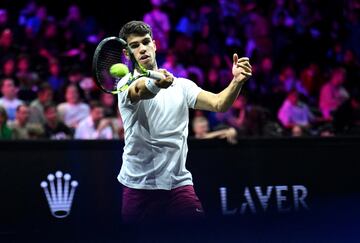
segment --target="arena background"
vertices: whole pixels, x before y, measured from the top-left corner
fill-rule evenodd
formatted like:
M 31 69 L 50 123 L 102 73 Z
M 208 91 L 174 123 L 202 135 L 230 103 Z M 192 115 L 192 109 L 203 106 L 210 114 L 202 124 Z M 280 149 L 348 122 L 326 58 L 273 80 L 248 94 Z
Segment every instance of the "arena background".
M 360 137 L 356 133 L 328 137 L 308 136 L 298 138 L 274 135 L 269 137 L 256 136 L 241 138 L 235 146 L 221 140 L 198 140 L 190 137 L 187 168 L 192 172 L 196 190 L 207 214 L 207 222 L 201 225 L 164 225 L 152 234 L 151 229 L 134 229 L 122 223 L 120 214 L 122 188 L 116 178 L 121 166 L 123 141 L 118 139 L 103 141 L 64 140 L 60 141 L 39 139 L 35 140 L 0 141 L 0 242 L 191 242 L 358 242 L 360 238 L 359 228 L 360 222 L 360 172 L 359 157 Z M 60 1 L 35 1 L 46 6 L 50 14 L 58 18 L 63 18 L 69 5 L 78 2 L 83 14 L 94 18 L 104 31 L 104 36 L 117 35 L 121 26 L 129 20 L 139 19 L 152 8 L 148 1 L 113 1 L 89 2 L 64 0 Z M 60 178 L 64 184 L 64 174 L 68 173 L 78 183 L 66 217 L 58 218 L 53 215 L 41 183 L 46 181 L 51 192 L 48 174 L 56 175 L 61 170 Z M 21 0 L 1 0 L 0 7 L 8 9 L 12 24 L 17 22 L 18 12 L 29 1 Z M 186 9 L 199 6 L 209 1 L 172 1 L 178 8 L 169 9 L 171 17 L 179 17 Z M 314 1 L 319 6 L 323 6 L 328 16 L 341 14 L 344 1 Z M 315 56 L 323 65 L 328 59 L 323 56 Z M 271 103 L 275 97 L 270 95 L 270 99 L 262 99 L 263 103 Z M 258 1 L 259 6 L 268 6 L 270 2 Z M 90 45 L 88 55 L 92 55 L 94 45 Z M 249 86 L 244 86 L 245 93 L 250 95 Z M 299 52 L 304 52 L 305 45 L 298 48 Z M 85 70 L 90 73 L 91 67 L 87 66 Z

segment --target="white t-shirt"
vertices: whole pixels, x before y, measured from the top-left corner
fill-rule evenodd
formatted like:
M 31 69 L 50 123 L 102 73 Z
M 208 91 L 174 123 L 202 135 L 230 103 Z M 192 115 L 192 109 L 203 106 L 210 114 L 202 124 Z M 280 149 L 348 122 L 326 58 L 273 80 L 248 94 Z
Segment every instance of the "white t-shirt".
M 162 189 L 169 190 L 181 186 L 188 185 L 192 185 L 192 177 L 189 171 L 185 167 L 188 148 L 187 143 L 189 115 L 189 108 L 194 108 L 197 96 L 201 90 L 195 83 L 187 79 L 181 78 L 175 78 L 173 84 L 166 89 L 162 89 L 154 98 L 146 100 L 141 100 L 136 103 L 132 104 L 128 96 L 128 89 L 118 95 L 118 104 L 121 116 L 123 120 L 125 133 L 125 143 L 123 155 L 123 163 L 118 178 L 121 183 L 127 187 L 139 189 Z M 126 75 L 119 83 L 118 88 L 129 78 Z
M 23 101 L 19 99 L 16 98 L 11 100 L 7 99 L 3 97 L 1 98 L 0 99 L 0 106 L 4 107 L 7 113 L 8 119 L 10 121 L 14 121 L 15 119 L 16 114 L 16 110 L 18 106 L 23 104 Z
M 76 128 L 74 138 L 77 139 L 112 139 L 113 137 L 113 133 L 111 127 L 109 126 L 106 127 L 100 131 L 99 131 L 95 128 L 95 124 L 90 114 L 88 117 L 82 120 Z
M 70 104 L 70 103 L 65 102 L 58 105 L 57 108 L 58 111 L 60 116 L 65 124 L 70 127 L 76 127 L 80 121 L 87 117 L 90 113 L 90 108 L 88 107 L 90 106 L 85 103 Z
M 289 100 L 285 100 L 278 113 L 278 118 L 284 126 L 286 126 L 290 124 L 293 124 L 302 126 L 306 126 L 310 124 L 310 122 L 314 120 L 314 116 L 311 112 L 309 108 L 305 103 L 300 102 L 299 101 L 297 105 L 293 105 Z

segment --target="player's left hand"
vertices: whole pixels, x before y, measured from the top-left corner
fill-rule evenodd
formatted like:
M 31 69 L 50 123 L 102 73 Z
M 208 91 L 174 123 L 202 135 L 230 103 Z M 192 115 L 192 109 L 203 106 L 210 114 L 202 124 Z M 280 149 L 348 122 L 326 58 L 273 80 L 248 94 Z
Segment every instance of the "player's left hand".
M 252 68 L 250 64 L 249 59 L 248 57 L 241 57 L 240 59 L 236 53 L 233 56 L 233 62 L 232 73 L 236 82 L 243 83 L 247 80 L 252 76 Z

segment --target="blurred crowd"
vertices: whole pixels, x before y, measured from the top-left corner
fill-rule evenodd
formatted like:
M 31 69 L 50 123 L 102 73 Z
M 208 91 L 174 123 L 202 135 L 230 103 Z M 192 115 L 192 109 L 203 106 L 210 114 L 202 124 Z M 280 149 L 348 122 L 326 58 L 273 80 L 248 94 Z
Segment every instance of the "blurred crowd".
M 157 46 L 158 65 L 176 75 L 191 79 L 204 89 L 218 93 L 231 82 L 232 53 L 249 57 L 253 68 L 253 76 L 244 86 L 240 96 L 229 111 L 222 113 L 191 111 L 189 128 L 190 136 L 201 139 L 214 138 L 225 138 L 232 144 L 242 137 L 319 136 L 360 135 L 360 125 L 360 0 L 329 1 L 321 0 L 280 0 L 266 1 L 244 0 L 182 1 L 150 0 L 147 11 L 141 14 L 143 20 L 152 26 Z M 71 3 L 63 14 L 49 12 L 48 5 L 30 0 L 16 10 L 0 6 L 0 139 L 123 139 L 124 134 L 121 118 L 117 110 L 116 97 L 99 91 L 94 83 L 91 71 L 92 57 L 96 46 L 102 38 L 109 36 L 97 17 L 83 14 L 81 4 Z

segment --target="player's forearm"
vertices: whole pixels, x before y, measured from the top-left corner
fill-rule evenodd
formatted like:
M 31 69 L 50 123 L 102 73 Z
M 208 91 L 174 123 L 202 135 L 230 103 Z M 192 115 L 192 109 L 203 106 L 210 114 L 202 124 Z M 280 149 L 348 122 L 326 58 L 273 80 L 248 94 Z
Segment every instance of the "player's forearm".
M 130 98 L 132 102 L 136 102 L 140 100 L 150 99 L 156 96 L 155 95 L 147 89 L 145 84 L 146 80 L 147 79 L 141 79 L 137 81 L 137 82 L 134 86 L 129 92 Z
M 240 82 L 233 79 L 229 85 L 224 90 L 217 94 L 217 112 L 224 112 L 228 110 L 232 105 L 235 100 L 238 96 L 241 90 L 243 84 Z

